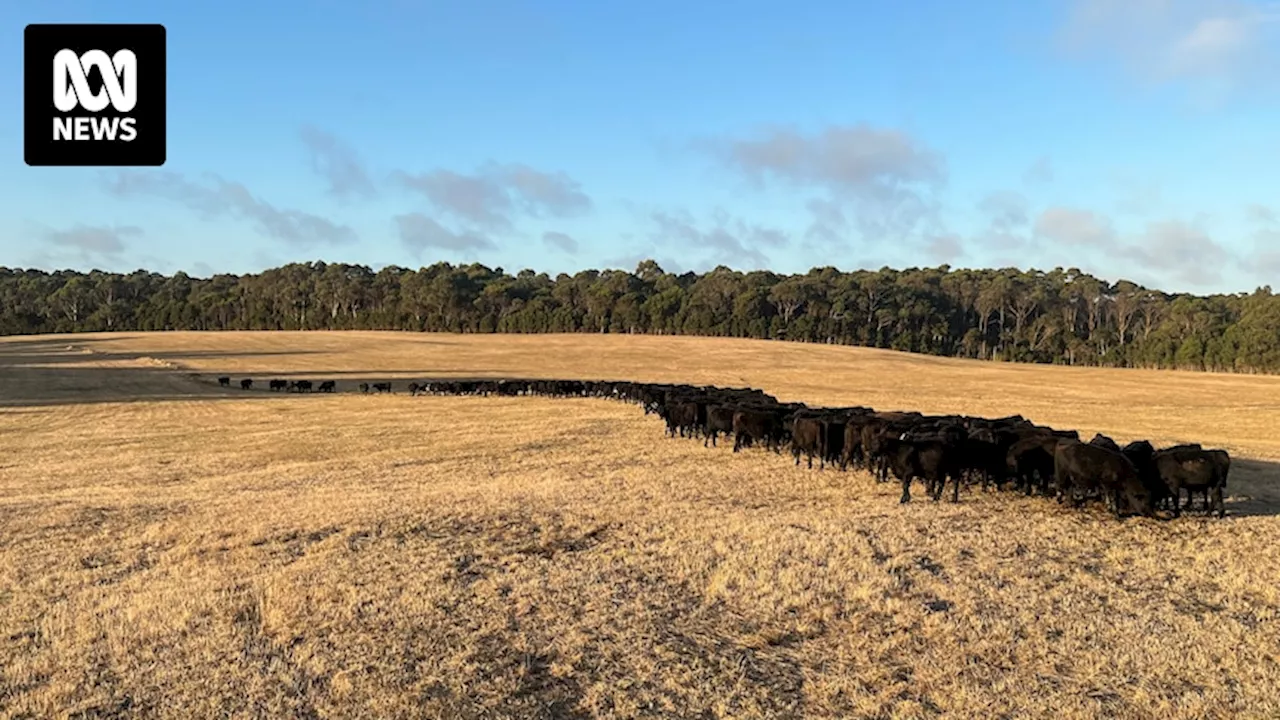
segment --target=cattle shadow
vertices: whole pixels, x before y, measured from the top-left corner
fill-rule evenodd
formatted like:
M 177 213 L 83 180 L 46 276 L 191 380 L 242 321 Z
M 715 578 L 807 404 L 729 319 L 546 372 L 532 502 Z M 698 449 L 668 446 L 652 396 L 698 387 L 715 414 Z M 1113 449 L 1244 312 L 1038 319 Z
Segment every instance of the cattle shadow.
M 1228 515 L 1244 517 L 1280 515 L 1280 463 L 1263 460 L 1233 457 L 1227 482 L 1224 503 Z M 1198 503 L 1194 512 L 1199 513 Z

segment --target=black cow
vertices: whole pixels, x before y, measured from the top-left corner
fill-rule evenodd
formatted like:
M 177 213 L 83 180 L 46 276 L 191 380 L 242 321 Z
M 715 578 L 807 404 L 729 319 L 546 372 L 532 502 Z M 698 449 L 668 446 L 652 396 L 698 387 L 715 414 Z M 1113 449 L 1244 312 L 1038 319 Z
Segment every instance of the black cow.
M 1117 452 L 1121 452 L 1120 446 L 1110 437 L 1097 433 L 1088 443 L 1098 447 L 1102 447 Z
M 225 376 L 217 378 L 219 386 L 226 387 L 230 387 L 230 377 Z
M 289 390 L 297 392 L 311 392 L 313 384 L 310 380 L 298 380 L 291 383 Z
M 380 393 L 383 392 L 392 393 L 392 383 L 388 382 L 384 382 L 382 383 L 374 383 L 372 386 L 373 390 Z
M 361 392 L 367 394 L 370 392 L 370 387 L 368 383 L 360 383 L 358 387 Z
M 276 391 L 285 390 L 289 385 L 288 381 L 281 379 L 273 379 L 269 381 L 269 389 L 272 391 Z
M 1054 483 L 1061 502 L 1068 494 L 1076 506 L 1080 506 L 1091 493 L 1100 495 L 1115 515 L 1121 517 L 1128 512 L 1151 516 L 1155 515 L 1152 496 L 1142 482 L 1137 469 L 1131 461 L 1121 453 L 1096 445 L 1069 440 L 1065 440 L 1057 444 L 1054 454 Z
M 1187 509 L 1191 509 L 1193 493 L 1198 490 L 1204 493 L 1206 510 L 1216 511 L 1218 518 L 1224 517 L 1225 512 L 1223 493 L 1230 467 L 1230 457 L 1224 450 L 1206 450 L 1197 446 L 1177 446 L 1155 452 L 1152 459 L 1156 471 L 1172 497 L 1175 517 L 1181 513 L 1181 490 L 1187 490 Z
M 711 446 L 716 446 L 719 434 L 731 434 L 733 430 L 733 418 L 736 411 L 735 406 L 725 405 L 710 405 L 707 409 L 707 417 L 704 435 L 704 448 L 709 441 Z
M 1049 484 L 1054 474 L 1055 463 L 1054 454 L 1057 444 L 1067 439 L 1054 434 L 1036 433 L 1016 441 L 1008 450 L 1006 456 L 1006 468 L 1009 476 L 1013 478 L 1015 489 L 1020 489 L 1029 496 L 1038 487 L 1043 495 L 1050 492 Z
M 819 456 L 821 468 L 824 462 L 822 444 L 824 432 L 823 423 L 818 418 L 801 416 L 794 419 L 792 423 L 791 452 L 793 456 L 795 465 L 799 466 L 801 453 L 806 455 L 808 468 L 812 469 L 812 460 L 815 455 Z
M 421 386 L 415 382 L 410 382 L 407 387 L 407 388 L 410 393 L 411 397 L 416 397 L 416 396 L 420 390 L 425 390 L 425 387 Z
M 952 502 L 958 502 L 959 472 L 955 447 L 941 440 L 909 440 L 904 437 L 883 439 L 881 446 L 887 460 L 887 466 L 892 475 L 901 481 L 903 490 L 900 503 L 910 502 L 909 486 L 912 480 L 919 479 L 925 483 L 927 493 L 935 501 L 940 500 L 948 477 L 955 477 L 955 489 Z
M 327 380 L 320 383 L 318 390 L 320 392 L 324 392 L 331 393 L 336 391 L 336 381 L 331 380 Z
M 768 410 L 740 410 L 734 413 L 733 422 L 733 430 L 735 437 L 733 452 L 737 452 L 743 447 L 752 445 L 757 441 L 764 443 L 769 448 L 779 453 L 783 434 L 781 419 L 776 412 Z
M 693 437 L 698 421 L 698 402 L 688 401 L 664 405 L 658 414 L 665 420 L 667 434 L 671 437 Z
M 240 380 L 240 386 L 242 390 L 250 390 L 253 384 L 253 380 L 248 378 Z
M 1140 478 L 1144 485 L 1152 496 L 1153 505 L 1158 509 L 1164 506 L 1170 495 L 1168 488 L 1160 477 L 1154 462 L 1155 449 L 1149 441 L 1145 440 L 1129 442 L 1121 450 L 1122 454 L 1130 460 L 1138 470 Z

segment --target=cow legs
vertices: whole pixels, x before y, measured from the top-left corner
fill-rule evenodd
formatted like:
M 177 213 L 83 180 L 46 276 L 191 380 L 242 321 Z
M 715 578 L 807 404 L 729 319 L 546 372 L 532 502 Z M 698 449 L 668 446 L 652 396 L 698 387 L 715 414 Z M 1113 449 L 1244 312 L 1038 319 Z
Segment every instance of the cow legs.
M 901 481 L 903 490 L 900 500 L 900 504 L 904 504 L 910 501 L 909 487 L 910 487 L 911 478 L 909 475 Z
M 1225 509 L 1222 486 L 1218 485 L 1211 490 L 1212 498 L 1212 506 L 1216 513 L 1217 518 L 1222 519 L 1225 514 Z
M 959 494 L 960 490 L 961 474 L 958 473 L 953 476 L 953 494 L 952 503 L 959 503 Z

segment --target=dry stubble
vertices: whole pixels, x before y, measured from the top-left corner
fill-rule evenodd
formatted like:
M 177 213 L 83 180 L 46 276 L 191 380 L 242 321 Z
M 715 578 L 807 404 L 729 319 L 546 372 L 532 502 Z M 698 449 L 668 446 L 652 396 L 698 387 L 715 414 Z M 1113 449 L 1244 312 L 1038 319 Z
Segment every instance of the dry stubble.
M 1273 460 L 1280 457 L 1280 382 L 1270 378 L 978 364 L 847 348 L 712 339 L 557 336 L 530 337 L 336 333 L 173 334 L 12 338 L 0 344 L 0 714 L 11 716 L 529 717 L 533 716 L 960 717 L 1273 717 L 1280 712 L 1278 508 Z M 678 381 L 761 387 L 785 399 L 997 415 L 1019 412 L 1038 422 L 1166 443 L 1189 439 L 1229 448 L 1235 456 L 1227 520 L 1115 521 L 1098 512 L 1069 512 L 1043 500 L 970 492 L 959 503 L 896 505 L 897 492 L 862 475 L 802 470 L 773 454 L 702 448 L 699 441 L 662 440 L 660 423 L 629 405 L 587 399 L 298 396 L 219 389 L 210 381 L 219 376 L 336 378 L 344 390 L 363 380 L 507 375 Z

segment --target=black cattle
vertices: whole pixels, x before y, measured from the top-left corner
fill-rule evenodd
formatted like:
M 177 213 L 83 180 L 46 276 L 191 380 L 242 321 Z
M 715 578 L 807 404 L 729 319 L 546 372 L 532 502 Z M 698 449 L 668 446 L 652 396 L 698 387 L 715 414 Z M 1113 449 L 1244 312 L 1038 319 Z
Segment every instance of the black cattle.
M 1159 474 L 1155 467 L 1154 458 L 1155 449 L 1149 441 L 1145 440 L 1129 442 L 1121 450 L 1122 454 L 1131 461 L 1138 470 L 1140 479 L 1151 495 L 1153 504 L 1157 509 L 1161 508 L 1170 496 L 1168 488 L 1160 478 Z
M 375 383 L 371 385 L 374 391 L 379 393 L 383 392 L 392 393 L 392 383 L 388 382 L 384 382 L 382 383 Z
M 252 379 L 245 378 L 240 381 L 240 386 L 242 390 L 248 390 L 252 388 L 253 383 Z
M 230 377 L 225 376 L 217 378 L 219 386 L 225 387 L 229 387 L 230 383 Z
M 867 459 L 863 444 L 863 431 L 872 420 L 870 412 L 851 412 L 844 425 L 844 436 L 840 461 L 841 470 L 846 470 L 851 465 L 857 468 L 866 467 Z
M 1001 488 L 1006 477 L 1007 471 L 1006 455 L 1007 449 L 994 440 L 968 436 L 961 444 L 959 464 L 961 472 L 977 476 L 985 491 L 993 484 L 997 489 Z
M 698 422 L 698 403 L 691 401 L 678 401 L 670 404 L 663 405 L 659 412 L 660 417 L 665 421 L 667 435 L 671 437 L 692 437 Z
M 709 405 L 707 409 L 707 417 L 704 435 L 704 448 L 709 441 L 714 448 L 717 444 L 717 439 L 720 434 L 731 434 L 733 430 L 733 420 L 736 409 L 733 405 Z
M 370 384 L 361 382 L 358 386 L 358 388 L 361 393 L 368 394 L 370 391 Z
M 1198 490 L 1204 494 L 1206 511 L 1215 511 L 1220 519 L 1225 513 L 1223 493 L 1230 467 L 1230 457 L 1224 450 L 1206 450 L 1198 446 L 1176 446 L 1155 452 L 1152 459 L 1156 471 L 1171 495 L 1175 518 L 1181 513 L 1181 490 L 1187 490 L 1187 509 L 1191 509 L 1193 493 Z
M 920 480 L 925 483 L 926 493 L 936 501 L 940 499 L 948 478 L 955 478 L 954 502 L 958 502 L 959 472 L 955 447 L 941 440 L 912 440 L 900 438 L 884 438 L 880 446 L 886 458 L 889 472 L 901 482 L 903 490 L 899 503 L 910 502 L 910 484 L 912 480 Z
M 842 410 L 837 413 L 831 414 L 826 414 L 821 418 L 822 432 L 820 452 L 820 470 L 828 464 L 838 466 L 843 462 L 847 421 L 847 411 Z
M 331 393 L 336 391 L 336 381 L 331 380 L 327 380 L 320 383 L 317 391 Z
M 1029 495 L 1037 488 L 1045 495 L 1050 491 L 1049 484 L 1053 476 L 1055 467 L 1054 452 L 1059 442 L 1070 439 L 1056 435 L 1038 432 L 1024 437 L 1013 444 L 1006 453 L 1006 471 L 1013 480 L 1015 488 Z
M 789 443 L 796 465 L 801 454 L 819 457 L 819 469 L 830 463 L 864 467 L 882 481 L 892 476 L 904 482 L 902 502 L 910 501 L 910 482 L 924 481 L 928 494 L 939 501 L 949 479 L 953 484 L 952 501 L 958 501 L 960 483 L 977 481 L 1000 488 L 1010 478 L 1029 494 L 1036 488 L 1081 503 L 1090 496 L 1100 498 L 1117 514 L 1153 514 L 1156 500 L 1169 495 L 1164 474 L 1178 487 L 1178 509 L 1182 509 L 1181 489 L 1188 489 L 1188 508 L 1198 490 L 1221 515 L 1221 494 L 1230 463 L 1228 454 L 1189 444 L 1163 450 L 1164 458 L 1190 454 L 1201 458 L 1200 464 L 1173 478 L 1173 471 L 1157 472 L 1153 448 L 1146 442 L 1131 443 L 1123 449 L 1100 433 L 1085 444 L 1076 431 L 1039 426 L 1017 415 L 994 419 L 956 415 L 926 416 L 916 412 L 876 412 L 868 408 L 811 408 L 801 403 L 783 403 L 762 391 L 743 388 L 605 381 L 501 379 L 409 383 L 410 394 L 595 397 L 640 405 L 645 414 L 658 413 L 671 436 L 704 437 L 704 446 L 716 445 L 721 434 L 733 432 L 735 452 L 759 444 L 778 453 Z M 391 383 L 360 384 L 361 391 L 389 392 Z
M 1154 516 L 1154 507 L 1151 495 L 1140 479 L 1138 471 L 1132 462 L 1120 452 L 1088 443 L 1066 440 L 1057 445 L 1054 455 L 1055 464 L 1054 481 L 1060 502 L 1069 495 L 1078 508 L 1090 494 L 1096 494 L 1102 498 L 1117 517 L 1130 513 Z
M 820 468 L 823 462 L 823 440 L 824 430 L 822 421 L 817 418 L 801 416 L 796 418 L 792 421 L 791 444 L 791 452 L 793 456 L 795 465 L 799 466 L 801 453 L 806 455 L 808 467 L 813 468 L 812 459 L 816 454 L 820 459 Z
M 1117 452 L 1121 452 L 1120 446 L 1111 438 L 1101 434 L 1097 433 L 1088 443 L 1098 447 L 1102 447 Z
M 289 389 L 292 392 L 311 392 L 313 384 L 310 380 L 298 380 L 291 383 Z
M 761 442 L 768 448 L 779 453 L 783 437 L 782 420 L 777 412 L 768 410 L 738 410 L 733 416 L 733 430 L 735 438 L 733 451 L 738 452 L 743 447 L 751 446 L 756 442 Z
M 272 391 L 286 390 L 289 384 L 288 381 L 281 379 L 274 379 L 269 381 L 269 389 Z

